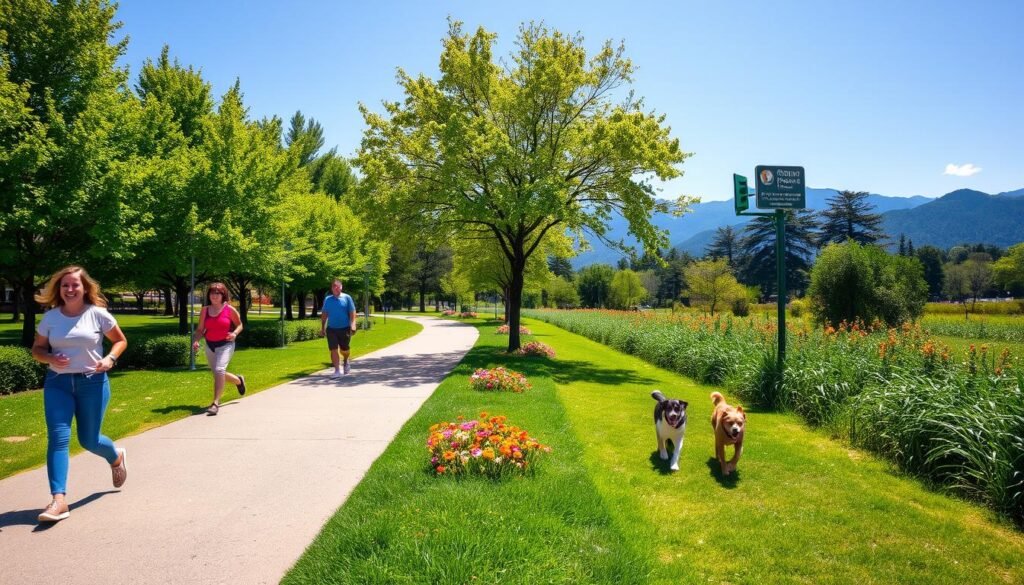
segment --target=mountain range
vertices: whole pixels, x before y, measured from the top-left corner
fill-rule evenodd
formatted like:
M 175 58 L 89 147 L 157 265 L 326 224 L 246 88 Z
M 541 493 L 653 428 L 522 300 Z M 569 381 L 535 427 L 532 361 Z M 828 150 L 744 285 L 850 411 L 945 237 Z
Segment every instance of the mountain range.
M 1024 241 L 1024 189 L 992 195 L 962 188 L 938 198 L 920 196 L 900 197 L 870 194 L 867 201 L 883 218 L 883 231 L 895 242 L 901 233 L 913 241 L 915 248 L 928 244 L 943 248 L 963 243 L 985 243 L 1005 247 Z M 752 218 L 734 215 L 733 201 L 729 200 L 695 204 L 690 212 L 680 217 L 657 212 L 652 218 L 653 225 L 668 231 L 671 247 L 702 257 L 717 228 L 729 225 L 741 227 Z M 595 263 L 616 264 L 623 254 L 598 241 L 592 240 L 590 249 L 571 259 L 574 269 Z M 806 188 L 807 208 L 818 211 L 828 208 L 827 200 L 838 192 L 834 189 Z M 635 246 L 637 242 L 629 233 L 626 220 L 617 216 L 609 223 L 608 238 L 613 241 L 623 239 L 627 245 Z

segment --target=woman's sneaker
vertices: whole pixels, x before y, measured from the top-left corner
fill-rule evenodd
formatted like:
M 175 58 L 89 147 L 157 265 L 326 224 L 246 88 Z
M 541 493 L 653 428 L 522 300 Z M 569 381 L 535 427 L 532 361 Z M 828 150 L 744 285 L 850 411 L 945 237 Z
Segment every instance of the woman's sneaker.
M 68 518 L 70 514 L 69 509 L 65 501 L 59 501 L 54 499 L 38 517 L 38 522 L 56 522 Z
M 117 466 L 112 466 L 113 486 L 116 488 L 120 488 L 125 482 L 127 477 L 126 454 L 126 449 L 117 449 L 120 455 L 120 462 Z
M 246 388 L 244 376 L 238 375 L 239 383 L 237 387 L 240 396 L 244 396 L 246 392 Z

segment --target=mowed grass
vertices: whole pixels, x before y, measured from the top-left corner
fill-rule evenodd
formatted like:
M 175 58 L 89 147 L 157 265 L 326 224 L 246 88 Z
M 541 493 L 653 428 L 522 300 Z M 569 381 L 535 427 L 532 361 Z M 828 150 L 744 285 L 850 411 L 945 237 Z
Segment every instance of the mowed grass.
M 553 361 L 507 357 L 501 351 L 508 338 L 492 334 L 497 323 L 484 324 L 477 346 L 404 428 L 283 582 L 288 583 L 735 583 L 1024 583 L 1024 536 L 985 509 L 931 491 L 876 458 L 810 430 L 795 415 L 750 411 L 745 451 L 735 478 L 721 478 L 715 460 L 708 393 L 715 390 L 539 321 L 528 320 L 531 337 L 554 346 L 559 354 Z M 499 482 L 434 477 L 429 468 L 425 440 L 429 425 L 462 414 L 472 417 L 480 410 L 506 415 L 555 449 L 530 477 Z M 690 402 L 688 429 L 679 473 L 671 473 L 657 455 L 650 393 L 654 388 Z M 535 387 L 524 395 L 485 394 L 470 390 L 466 379 L 474 368 L 501 364 L 526 373 Z
M 103 432 L 114 439 L 138 433 L 201 412 L 212 400 L 212 376 L 206 367 L 204 351 L 197 354 L 197 370 L 183 368 L 160 370 L 115 370 L 111 372 L 111 398 L 103 425 Z M 0 397 L 0 478 L 44 464 L 47 442 L 41 389 Z M 330 357 L 325 341 L 320 339 L 293 343 L 282 349 L 242 349 L 235 353 L 228 371 L 245 375 L 249 395 L 330 366 Z M 391 319 L 386 325 L 378 321 L 373 329 L 359 332 L 352 340 L 352 357 L 358 357 L 412 336 L 422 330 L 422 326 L 409 320 Z M 166 318 L 118 316 L 131 344 L 132 332 L 140 329 L 166 326 L 159 321 Z M 221 403 L 239 399 L 237 391 L 229 383 Z M 82 451 L 75 438 L 72 442 L 72 453 Z

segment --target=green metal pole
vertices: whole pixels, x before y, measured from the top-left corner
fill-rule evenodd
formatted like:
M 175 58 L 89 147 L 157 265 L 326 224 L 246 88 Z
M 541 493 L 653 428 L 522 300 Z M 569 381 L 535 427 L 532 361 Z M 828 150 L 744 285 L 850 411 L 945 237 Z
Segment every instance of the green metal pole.
M 777 299 L 778 321 L 778 348 L 777 363 L 781 373 L 785 360 L 785 347 L 786 337 L 785 316 L 786 302 L 785 245 L 785 210 L 776 209 L 776 246 L 777 268 Z

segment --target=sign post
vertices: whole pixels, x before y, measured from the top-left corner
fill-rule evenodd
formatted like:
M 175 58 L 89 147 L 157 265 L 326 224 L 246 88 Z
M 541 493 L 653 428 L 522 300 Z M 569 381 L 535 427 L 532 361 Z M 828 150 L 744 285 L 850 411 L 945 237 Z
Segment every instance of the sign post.
M 785 360 L 786 339 L 785 310 L 787 294 L 785 259 L 785 222 L 787 210 L 804 209 L 806 205 L 805 176 L 804 168 L 796 166 L 760 165 L 755 167 L 756 201 L 756 208 L 775 210 L 771 212 L 750 212 L 747 178 L 734 174 L 734 202 L 736 215 L 774 217 L 776 230 L 777 300 L 778 340 L 777 365 L 781 374 Z

